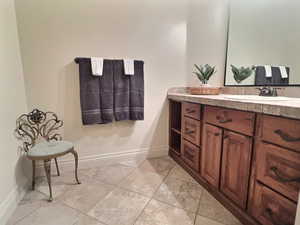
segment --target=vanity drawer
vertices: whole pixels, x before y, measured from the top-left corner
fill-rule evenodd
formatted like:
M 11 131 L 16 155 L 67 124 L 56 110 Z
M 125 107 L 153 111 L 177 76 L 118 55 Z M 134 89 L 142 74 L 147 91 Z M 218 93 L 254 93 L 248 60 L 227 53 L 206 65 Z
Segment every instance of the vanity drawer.
M 253 135 L 255 122 L 255 113 L 241 111 L 235 110 L 226 109 L 218 107 L 206 106 L 204 112 L 204 118 L 206 122 L 214 124 L 221 127 L 225 128 L 245 134 L 251 136 Z
M 256 167 L 257 179 L 268 186 L 284 195 L 292 200 L 297 201 L 298 199 L 298 193 L 300 189 L 300 153 L 293 152 L 273 145 L 260 142 L 258 146 L 256 153 Z
M 186 117 L 183 117 L 182 124 L 182 134 L 185 139 L 193 143 L 194 144 L 199 146 L 200 144 L 200 121 Z
M 182 108 L 183 116 L 187 116 L 193 118 L 197 120 L 200 120 L 201 116 L 201 106 L 198 104 L 184 102 L 183 104 L 182 102 Z
M 199 147 L 196 146 L 192 144 L 187 141 L 184 140 L 182 143 L 182 145 L 181 156 L 186 163 L 192 168 L 196 171 L 199 171 L 199 161 L 200 151 Z
M 300 152 L 300 121 L 291 119 L 277 117 L 265 115 L 262 115 L 262 123 L 260 129 L 260 135 L 263 140 L 266 141 L 277 144 L 281 146 L 289 148 Z
M 252 208 L 252 214 L 261 224 L 266 225 L 294 225 L 295 218 L 297 205 L 273 191 L 264 186 L 260 184 L 256 183 L 255 186 L 255 190 Z

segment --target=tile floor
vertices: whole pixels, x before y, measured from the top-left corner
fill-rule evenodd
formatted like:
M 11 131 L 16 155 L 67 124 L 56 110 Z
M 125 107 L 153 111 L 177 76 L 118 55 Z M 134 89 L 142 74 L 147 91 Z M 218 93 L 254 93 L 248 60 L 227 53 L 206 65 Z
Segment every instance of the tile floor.
M 58 177 L 54 175 L 52 179 L 53 185 L 54 201 L 51 203 L 47 202 L 48 188 L 45 178 L 38 178 L 36 190 L 27 193 L 12 216 L 7 225 L 129 225 L 242 225 L 239 221 L 194 180 L 169 157 L 164 157 L 144 161 L 139 163 L 127 162 L 96 168 L 79 170 L 79 174 L 82 184 L 76 186 L 73 173 L 67 172 Z

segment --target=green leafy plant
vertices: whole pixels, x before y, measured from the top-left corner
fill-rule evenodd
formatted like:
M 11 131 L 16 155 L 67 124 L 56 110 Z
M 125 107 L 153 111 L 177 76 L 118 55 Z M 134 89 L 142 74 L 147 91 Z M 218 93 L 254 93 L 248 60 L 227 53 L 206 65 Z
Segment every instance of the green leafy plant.
M 213 74 L 216 73 L 215 66 L 213 66 L 213 67 L 207 64 L 205 65 L 201 65 L 199 66 L 195 64 L 196 65 L 194 65 L 197 71 L 192 72 L 196 75 L 197 75 L 198 79 L 203 83 L 201 84 L 207 84 L 209 79 L 210 79 Z
M 231 65 L 231 69 L 233 73 L 235 81 L 239 84 L 246 79 L 251 76 L 254 71 L 255 67 L 254 66 L 250 67 L 243 67 L 243 66 L 239 68 L 233 65 Z

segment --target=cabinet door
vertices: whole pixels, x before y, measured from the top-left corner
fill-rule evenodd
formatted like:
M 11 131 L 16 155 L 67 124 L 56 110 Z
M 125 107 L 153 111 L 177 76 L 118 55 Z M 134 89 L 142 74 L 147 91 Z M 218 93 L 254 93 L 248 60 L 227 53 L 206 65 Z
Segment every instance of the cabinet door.
M 250 172 L 250 166 L 252 147 L 252 138 L 232 132 L 225 131 L 223 141 L 222 165 L 221 176 L 221 191 L 238 205 L 245 210 L 246 204 L 248 191 L 248 187 Z
M 209 183 L 217 188 L 219 187 L 220 169 L 222 141 L 222 129 L 219 128 L 208 124 L 205 124 L 203 129 L 203 146 L 201 158 L 201 174 Z

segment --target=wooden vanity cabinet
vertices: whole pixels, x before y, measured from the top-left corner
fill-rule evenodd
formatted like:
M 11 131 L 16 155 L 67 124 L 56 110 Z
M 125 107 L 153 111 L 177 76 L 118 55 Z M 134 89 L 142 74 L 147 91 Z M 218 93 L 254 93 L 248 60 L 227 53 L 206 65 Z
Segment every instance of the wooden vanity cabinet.
M 300 121 L 286 118 L 224 108 L 184 102 L 179 103 L 170 101 L 170 113 L 179 115 L 170 115 L 170 156 L 176 161 L 212 194 L 246 225 L 294 225 L 300 185 Z
M 253 142 L 252 136 L 254 131 L 255 115 L 254 113 L 232 110 L 209 106 L 205 106 L 203 118 L 205 122 L 203 130 L 203 144 L 201 164 L 201 175 L 212 185 L 217 188 L 236 204 L 243 209 L 245 209 L 247 204 L 248 189 L 251 166 L 252 140 Z

